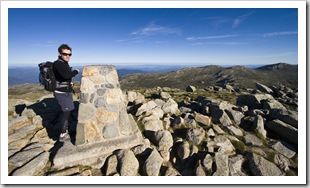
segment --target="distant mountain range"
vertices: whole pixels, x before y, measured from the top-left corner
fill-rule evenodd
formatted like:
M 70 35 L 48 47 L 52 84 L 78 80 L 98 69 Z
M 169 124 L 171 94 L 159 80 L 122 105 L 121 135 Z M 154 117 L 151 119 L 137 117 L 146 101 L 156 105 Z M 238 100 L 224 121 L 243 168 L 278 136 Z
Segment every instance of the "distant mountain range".
M 186 87 L 183 85 L 193 85 L 197 87 L 204 87 L 208 85 L 219 85 L 228 83 L 232 85 L 245 87 L 252 86 L 256 82 L 260 82 L 267 85 L 279 84 L 280 83 L 293 87 L 297 87 L 298 79 L 298 72 L 297 65 L 292 65 L 284 63 L 278 63 L 273 65 L 259 66 L 255 65 L 249 66 L 232 66 L 234 67 L 212 65 L 201 67 L 189 67 L 192 65 L 138 65 L 116 66 L 117 71 L 120 78 L 122 88 L 151 88 L 157 86 L 177 87 L 181 88 Z M 38 84 L 39 71 L 38 67 L 12 67 L 8 69 L 8 86 L 28 83 L 33 84 Z M 81 78 L 81 73 L 72 80 L 76 82 L 79 82 Z M 81 66 L 77 66 L 78 70 L 82 71 L 83 67 Z
M 135 74 L 139 73 L 141 74 L 159 72 L 167 72 L 180 69 L 182 68 L 192 66 L 190 65 L 161 65 L 151 64 L 131 65 L 127 64 L 129 65 L 117 65 L 116 67 L 119 77 L 121 77 L 130 74 Z M 9 67 L 8 72 L 8 84 L 9 86 L 28 83 L 31 84 L 38 84 L 39 82 L 38 77 L 39 79 L 39 68 L 35 66 L 27 66 L 23 67 L 19 66 L 20 67 Z M 81 80 L 81 74 L 80 74 L 73 78 L 73 81 L 78 82 Z M 82 71 L 84 66 L 75 66 L 74 69 L 78 68 L 81 72 Z
M 36 67 L 17 67 L 15 68 L 9 68 L 8 71 L 8 85 L 10 86 L 15 85 L 28 83 L 31 84 L 39 84 L 39 69 Z M 119 77 L 130 74 L 143 73 L 149 73 L 150 71 L 139 70 L 133 69 L 119 69 L 118 72 Z M 77 81 L 76 82 L 81 80 L 81 74 L 80 74 L 73 78 L 73 81 Z M 78 67 L 81 72 L 82 70 L 82 68 L 84 67 Z

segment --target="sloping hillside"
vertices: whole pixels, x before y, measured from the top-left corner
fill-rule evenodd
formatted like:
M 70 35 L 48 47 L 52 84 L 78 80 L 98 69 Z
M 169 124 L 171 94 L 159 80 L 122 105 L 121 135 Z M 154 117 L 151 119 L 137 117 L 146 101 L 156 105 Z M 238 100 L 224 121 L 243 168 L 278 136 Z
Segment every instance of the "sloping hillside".
M 255 83 L 258 82 L 269 86 L 273 85 L 276 86 L 285 85 L 291 88 L 298 88 L 298 76 L 297 65 L 292 65 L 281 63 L 262 67 L 254 70 L 241 66 L 237 66 L 225 68 L 223 67 L 213 65 L 209 66 L 194 68 L 187 68 L 176 71 L 165 73 L 138 74 L 128 75 L 120 78 L 122 88 L 152 88 L 157 86 L 164 87 L 173 87 L 183 89 L 189 85 L 195 86 L 198 88 L 204 88 L 210 86 L 229 84 L 236 87 L 249 88 L 255 88 Z M 272 67 L 279 67 L 273 69 Z

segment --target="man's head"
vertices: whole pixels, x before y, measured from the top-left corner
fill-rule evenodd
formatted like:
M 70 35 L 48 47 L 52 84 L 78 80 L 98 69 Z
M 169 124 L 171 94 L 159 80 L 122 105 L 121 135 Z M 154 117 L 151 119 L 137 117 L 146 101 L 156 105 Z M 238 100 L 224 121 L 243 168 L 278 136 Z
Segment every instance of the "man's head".
M 63 44 L 59 46 L 58 51 L 59 55 L 63 60 L 68 62 L 69 61 L 72 54 L 72 50 L 67 44 Z

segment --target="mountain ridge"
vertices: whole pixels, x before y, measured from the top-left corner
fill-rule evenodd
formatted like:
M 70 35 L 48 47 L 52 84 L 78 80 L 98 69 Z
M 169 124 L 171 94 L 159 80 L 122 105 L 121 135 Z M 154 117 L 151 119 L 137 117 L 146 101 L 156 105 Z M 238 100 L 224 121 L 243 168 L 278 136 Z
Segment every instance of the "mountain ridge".
M 240 65 L 229 67 L 223 67 L 215 65 L 211 65 L 193 68 L 186 68 L 165 73 L 155 73 L 141 74 L 127 75 L 120 78 L 120 83 L 123 88 L 152 88 L 157 86 L 164 87 L 174 87 L 182 89 L 187 86 L 190 85 L 200 88 L 211 86 L 221 86 L 228 84 L 238 87 L 243 87 L 255 88 L 255 83 L 259 82 L 268 86 L 272 85 L 279 86 L 284 85 L 296 89 L 298 86 L 298 72 L 297 65 L 292 65 L 284 63 L 276 63 L 278 64 L 269 65 L 258 68 L 254 70 Z M 277 68 L 271 68 L 273 67 L 279 67 Z
M 229 66 L 209 65 L 198 67 L 187 67 L 174 70 L 169 65 L 165 73 L 163 68 L 158 69 L 159 72 L 152 71 L 151 69 L 144 70 L 143 67 L 135 67 L 124 69 L 117 69 L 122 88 L 126 89 L 133 88 L 137 89 L 146 88 L 152 88 L 157 86 L 166 87 L 173 87 L 183 89 L 189 85 L 192 85 L 198 88 L 205 88 L 209 86 L 222 86 L 228 84 L 236 87 L 249 88 L 255 88 L 255 83 L 258 82 L 269 86 L 273 85 L 277 86 L 284 85 L 297 90 L 298 82 L 298 66 L 280 62 L 275 64 L 261 66 L 254 69 L 241 65 Z M 18 68 L 15 72 L 13 68 L 9 68 L 9 86 L 29 83 L 34 84 L 38 83 L 38 71 L 36 67 L 27 68 L 22 71 Z M 81 77 L 80 75 L 73 79 L 74 82 L 80 82 Z

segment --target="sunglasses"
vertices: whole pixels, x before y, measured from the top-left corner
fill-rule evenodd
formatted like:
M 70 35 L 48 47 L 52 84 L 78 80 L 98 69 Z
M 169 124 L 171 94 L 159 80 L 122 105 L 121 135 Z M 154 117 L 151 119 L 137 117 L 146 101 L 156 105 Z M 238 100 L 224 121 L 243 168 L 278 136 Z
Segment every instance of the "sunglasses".
M 65 53 L 61 53 L 61 55 L 66 56 L 70 56 L 71 58 L 72 54 Z

